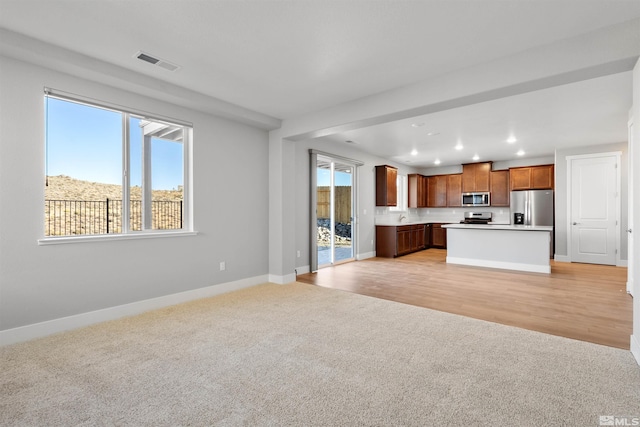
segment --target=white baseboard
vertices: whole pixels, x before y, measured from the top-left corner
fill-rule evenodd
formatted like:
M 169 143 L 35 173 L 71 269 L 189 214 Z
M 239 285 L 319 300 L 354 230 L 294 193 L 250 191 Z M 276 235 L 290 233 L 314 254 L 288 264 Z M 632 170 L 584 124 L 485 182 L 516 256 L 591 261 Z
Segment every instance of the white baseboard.
M 374 251 L 370 252 L 369 252 L 358 254 L 356 256 L 356 260 L 362 260 L 370 258 L 374 258 L 376 256 L 376 252 Z
M 616 264 L 617 267 L 628 267 L 628 260 L 618 260 Z
M 268 277 L 270 283 L 281 284 L 287 284 L 292 283 L 296 281 L 296 276 L 295 271 L 294 273 L 286 275 L 279 275 L 269 274 Z
M 565 262 L 569 263 L 571 262 L 571 258 L 569 256 L 565 255 L 561 255 L 555 254 L 554 256 L 554 260 L 558 262 Z
M 551 269 L 549 265 L 542 265 L 518 263 L 507 262 L 488 260 L 468 259 L 466 258 L 452 257 L 446 256 L 446 263 L 483 267 L 502 269 L 524 271 L 542 273 L 550 273 Z
M 308 265 L 304 266 L 296 267 L 295 271 L 296 273 L 296 275 L 306 274 L 310 272 L 310 267 L 311 266 Z
M 631 335 L 630 342 L 630 348 L 631 352 L 635 359 L 638 364 L 640 365 L 640 343 L 636 337 L 635 335 Z
M 113 320 L 138 314 L 152 310 L 174 305 L 190 301 L 214 296 L 268 282 L 268 275 L 254 277 L 173 294 L 98 310 L 24 326 L 2 331 L 0 331 L 0 346 L 4 346 L 50 335 L 106 321 Z

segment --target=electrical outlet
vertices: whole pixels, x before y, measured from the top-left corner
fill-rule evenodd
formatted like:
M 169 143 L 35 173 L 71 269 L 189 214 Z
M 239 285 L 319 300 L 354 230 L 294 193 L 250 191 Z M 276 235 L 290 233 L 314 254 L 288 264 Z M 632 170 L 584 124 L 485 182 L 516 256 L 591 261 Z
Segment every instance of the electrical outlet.
M 220 261 L 220 271 L 224 271 L 226 268 L 226 264 L 223 260 L 221 263 Z
M 298 250 L 297 253 L 297 254 L 298 259 L 301 255 L 300 250 Z

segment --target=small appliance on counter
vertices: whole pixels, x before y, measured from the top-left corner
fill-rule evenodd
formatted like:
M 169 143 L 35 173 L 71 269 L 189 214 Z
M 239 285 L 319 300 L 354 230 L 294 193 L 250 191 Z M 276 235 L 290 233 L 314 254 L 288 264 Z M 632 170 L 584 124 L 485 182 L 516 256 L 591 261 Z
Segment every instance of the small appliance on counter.
M 464 220 L 461 221 L 461 223 L 466 224 L 488 224 L 492 219 L 492 212 L 464 212 Z

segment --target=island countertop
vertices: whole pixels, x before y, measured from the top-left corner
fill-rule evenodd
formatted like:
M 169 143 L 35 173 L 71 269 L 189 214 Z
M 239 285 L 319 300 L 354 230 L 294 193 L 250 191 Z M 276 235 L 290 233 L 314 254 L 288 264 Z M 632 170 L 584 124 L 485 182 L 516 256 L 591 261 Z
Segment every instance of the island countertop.
M 502 224 L 457 224 L 453 223 L 441 225 L 443 228 L 462 229 L 489 230 L 501 230 L 524 231 L 541 231 L 552 232 L 554 227 L 550 226 L 542 226 L 524 225 Z

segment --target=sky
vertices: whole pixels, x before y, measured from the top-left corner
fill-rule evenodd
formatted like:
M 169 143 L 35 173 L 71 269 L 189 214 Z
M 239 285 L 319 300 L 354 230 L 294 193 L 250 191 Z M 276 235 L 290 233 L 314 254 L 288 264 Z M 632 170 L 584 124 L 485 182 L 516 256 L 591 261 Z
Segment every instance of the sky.
M 122 117 L 121 113 L 47 97 L 47 176 L 65 175 L 76 179 L 111 184 L 122 184 Z M 171 141 L 152 138 L 152 189 L 176 189 L 183 184 L 182 157 L 182 144 Z M 131 168 L 130 185 L 141 185 L 141 158 L 142 132 L 138 125 L 139 119 L 132 117 L 130 121 L 130 162 Z
M 335 186 L 348 186 L 352 185 L 352 174 L 344 173 L 346 172 L 336 171 L 335 174 Z M 317 171 L 317 186 L 330 186 L 330 169 L 318 168 Z

